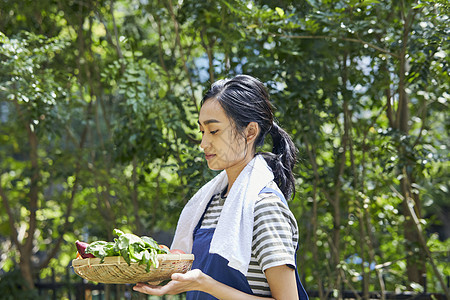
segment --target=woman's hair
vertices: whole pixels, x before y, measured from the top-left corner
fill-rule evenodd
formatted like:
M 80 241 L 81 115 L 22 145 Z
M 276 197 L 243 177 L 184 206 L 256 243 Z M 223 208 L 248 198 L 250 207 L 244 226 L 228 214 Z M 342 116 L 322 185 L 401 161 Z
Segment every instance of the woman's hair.
M 242 133 L 250 122 L 256 122 L 259 126 L 260 132 L 255 142 L 253 151 L 264 144 L 265 137 L 269 132 L 273 141 L 273 147 L 272 152 L 262 152 L 258 154 L 263 156 L 274 173 L 274 180 L 282 191 L 286 199 L 290 199 L 291 195 L 295 194 L 295 180 L 293 174 L 293 168 L 295 164 L 297 151 L 291 138 L 284 130 L 275 123 L 273 113 L 272 106 L 269 100 L 269 95 L 264 85 L 257 79 L 248 75 L 239 75 L 231 79 L 223 79 L 214 83 L 202 99 L 202 105 L 209 99 L 213 99 L 217 100 L 227 115 L 234 123 L 238 133 Z

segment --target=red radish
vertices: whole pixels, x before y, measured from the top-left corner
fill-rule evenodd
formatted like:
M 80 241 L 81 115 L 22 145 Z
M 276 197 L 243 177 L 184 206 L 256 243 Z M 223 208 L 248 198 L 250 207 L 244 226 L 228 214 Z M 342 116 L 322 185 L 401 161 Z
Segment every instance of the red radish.
M 89 245 L 88 243 L 79 241 L 77 239 L 76 244 L 76 246 L 78 251 L 82 258 L 95 258 L 95 256 L 90 253 L 85 253 L 86 249 Z
M 183 250 L 177 249 L 171 249 L 170 252 L 172 254 L 186 254 Z

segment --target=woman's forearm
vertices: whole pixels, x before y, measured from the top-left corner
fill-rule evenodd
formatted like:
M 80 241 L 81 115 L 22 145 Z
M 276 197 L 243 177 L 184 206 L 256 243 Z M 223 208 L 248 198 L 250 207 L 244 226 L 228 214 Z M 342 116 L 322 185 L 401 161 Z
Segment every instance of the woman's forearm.
M 200 285 L 203 292 L 210 294 L 215 297 L 222 300 L 228 300 L 250 299 L 248 300 L 255 299 L 262 299 L 266 300 L 275 298 L 271 298 L 261 297 L 250 295 L 231 287 L 219 282 L 215 280 L 211 277 L 205 274 L 203 274 Z
M 207 293 L 219 299 L 227 300 L 228 299 L 232 300 L 239 299 L 274 299 L 272 298 L 264 298 L 250 295 L 231 287 L 221 283 L 197 269 L 194 269 L 184 274 L 178 273 L 173 274 L 170 282 L 163 286 L 155 285 L 151 285 L 143 283 L 138 283 L 133 288 L 133 290 L 143 293 L 152 295 L 161 296 L 169 294 L 169 295 L 173 295 L 188 291 L 199 291 Z

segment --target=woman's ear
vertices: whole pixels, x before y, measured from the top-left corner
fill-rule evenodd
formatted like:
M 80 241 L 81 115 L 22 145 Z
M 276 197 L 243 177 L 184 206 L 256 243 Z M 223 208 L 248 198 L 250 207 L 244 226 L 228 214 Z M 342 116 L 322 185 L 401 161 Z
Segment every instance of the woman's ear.
M 246 131 L 246 140 L 247 144 L 248 144 L 255 141 L 258 136 L 259 132 L 259 128 L 258 123 L 254 122 L 250 122 L 247 126 Z

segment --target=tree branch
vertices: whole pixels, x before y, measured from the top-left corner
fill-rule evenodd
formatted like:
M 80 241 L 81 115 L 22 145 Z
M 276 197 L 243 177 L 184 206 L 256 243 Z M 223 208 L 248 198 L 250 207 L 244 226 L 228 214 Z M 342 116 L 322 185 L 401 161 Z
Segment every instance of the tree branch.
M 185 72 L 189 82 L 192 100 L 197 111 L 198 113 L 199 109 L 195 96 L 193 83 L 187 65 L 184 53 L 183 46 L 182 47 L 179 31 L 179 24 L 176 19 L 173 9 L 172 1 L 168 0 L 168 6 L 169 10 L 174 26 L 176 37 L 176 42 L 178 45 L 182 62 L 183 64 L 183 68 Z
M 397 197 L 403 201 L 407 201 L 406 207 L 408 208 L 407 212 L 409 216 L 413 221 L 414 227 L 418 235 L 420 243 L 428 258 L 432 266 L 433 270 L 445 293 L 448 299 L 450 299 L 450 293 L 435 263 L 430 250 L 427 245 L 421 225 L 419 220 L 414 209 L 415 205 L 416 205 L 414 200 L 408 194 L 404 196 L 392 185 L 389 185 L 390 189 L 397 195 Z M 406 172 L 403 167 L 403 174 L 404 178 L 408 178 Z M 403 181 L 403 184 L 407 184 L 406 181 Z
M 0 182 L 0 196 L 2 199 L 2 201 L 8 216 L 9 225 L 11 229 L 11 237 L 15 245 L 21 254 L 22 250 L 23 252 L 22 245 L 18 239 L 18 232 L 16 227 L 15 226 L 15 221 L 14 215 L 11 209 L 9 204 L 10 202 Z
M 392 106 L 392 97 L 390 84 L 391 82 L 390 75 L 385 62 L 383 62 L 380 68 L 387 77 L 387 85 L 385 90 L 386 102 L 386 106 L 385 104 L 386 110 L 386 115 L 388 119 L 389 123 L 390 128 L 395 128 L 396 121 L 394 117 L 395 114 L 396 116 L 395 110 Z
M 114 33 L 114 37 L 115 43 L 111 34 L 108 29 L 107 25 L 100 12 L 97 8 L 96 13 L 96 14 L 98 18 L 103 25 L 105 29 L 106 35 L 106 37 L 108 41 L 113 47 L 115 49 L 118 56 L 120 60 L 119 60 L 121 68 L 121 72 L 123 73 L 125 69 L 125 65 L 121 59 L 123 59 L 123 55 L 121 49 L 118 35 L 118 31 L 117 26 L 115 21 L 114 12 L 113 1 L 111 1 L 110 8 L 110 12 L 112 20 Z
M 419 10 L 410 9 L 406 17 L 405 18 L 402 10 L 402 15 L 404 23 L 403 29 L 402 40 L 402 46 L 400 51 L 399 60 L 399 73 L 398 94 L 399 92 L 398 108 L 396 114 L 396 125 L 399 130 L 405 133 L 407 133 L 409 129 L 408 120 L 409 122 L 409 113 L 408 102 L 409 104 L 408 96 L 406 92 L 406 74 L 407 70 L 406 61 L 406 56 L 408 39 L 411 28 L 411 26 L 418 11 Z
M 209 41 L 209 43 L 207 43 L 208 39 L 207 35 L 206 37 L 206 32 L 205 28 L 202 28 L 201 33 L 200 31 L 201 43 L 202 45 L 206 51 L 206 52 L 208 56 L 209 66 L 209 70 L 210 82 L 212 83 L 215 81 L 214 76 L 213 54 L 212 47 L 214 43 L 214 40 Z M 205 40 L 206 38 L 206 42 Z
M 334 36 L 310 35 L 289 35 L 273 33 L 269 32 L 269 35 L 287 38 L 294 39 L 334 39 L 351 42 L 362 44 L 368 47 L 389 55 L 396 58 L 399 58 L 399 55 L 393 53 L 386 49 L 380 47 L 368 42 L 359 39 L 353 38 L 338 37 Z
M 427 104 L 424 100 L 424 104 L 422 108 L 422 119 L 421 117 L 422 122 L 421 127 L 419 133 L 412 146 L 412 149 L 414 149 L 418 144 L 421 138 L 422 138 L 423 132 L 425 130 L 427 115 Z
M 162 40 L 163 34 L 161 28 L 161 20 L 157 14 L 156 13 L 154 17 L 157 25 L 158 35 L 159 36 L 158 43 L 158 55 L 160 62 L 161 65 L 167 77 L 167 87 L 170 92 L 171 89 L 171 81 L 168 69 L 165 63 L 163 55 L 163 49 Z
M 36 213 L 38 209 L 38 184 L 39 178 L 38 149 L 38 140 L 36 134 L 32 128 L 30 123 L 24 115 L 16 98 L 13 104 L 16 106 L 17 112 L 19 116 L 25 123 L 30 145 L 31 176 L 31 181 L 29 195 L 29 206 L 30 204 L 29 213 L 30 211 L 29 220 L 29 224 L 26 239 L 24 243 L 20 249 L 22 255 L 31 257 L 34 235 L 37 225 Z
M 34 130 L 32 129 L 31 124 L 27 123 L 26 126 L 28 133 L 30 145 L 31 174 L 31 180 L 29 196 L 30 204 L 29 228 L 28 229 L 27 236 L 25 244 L 25 252 L 31 254 L 32 249 L 33 245 L 34 236 L 37 226 L 37 222 L 36 215 L 38 208 L 39 179 L 40 175 L 38 157 L 38 139 Z
M 114 1 L 111 1 L 110 8 L 110 12 L 112 20 L 114 33 L 116 45 L 116 47 L 119 58 L 123 58 L 122 52 L 120 46 L 117 26 L 115 21 L 114 12 Z

